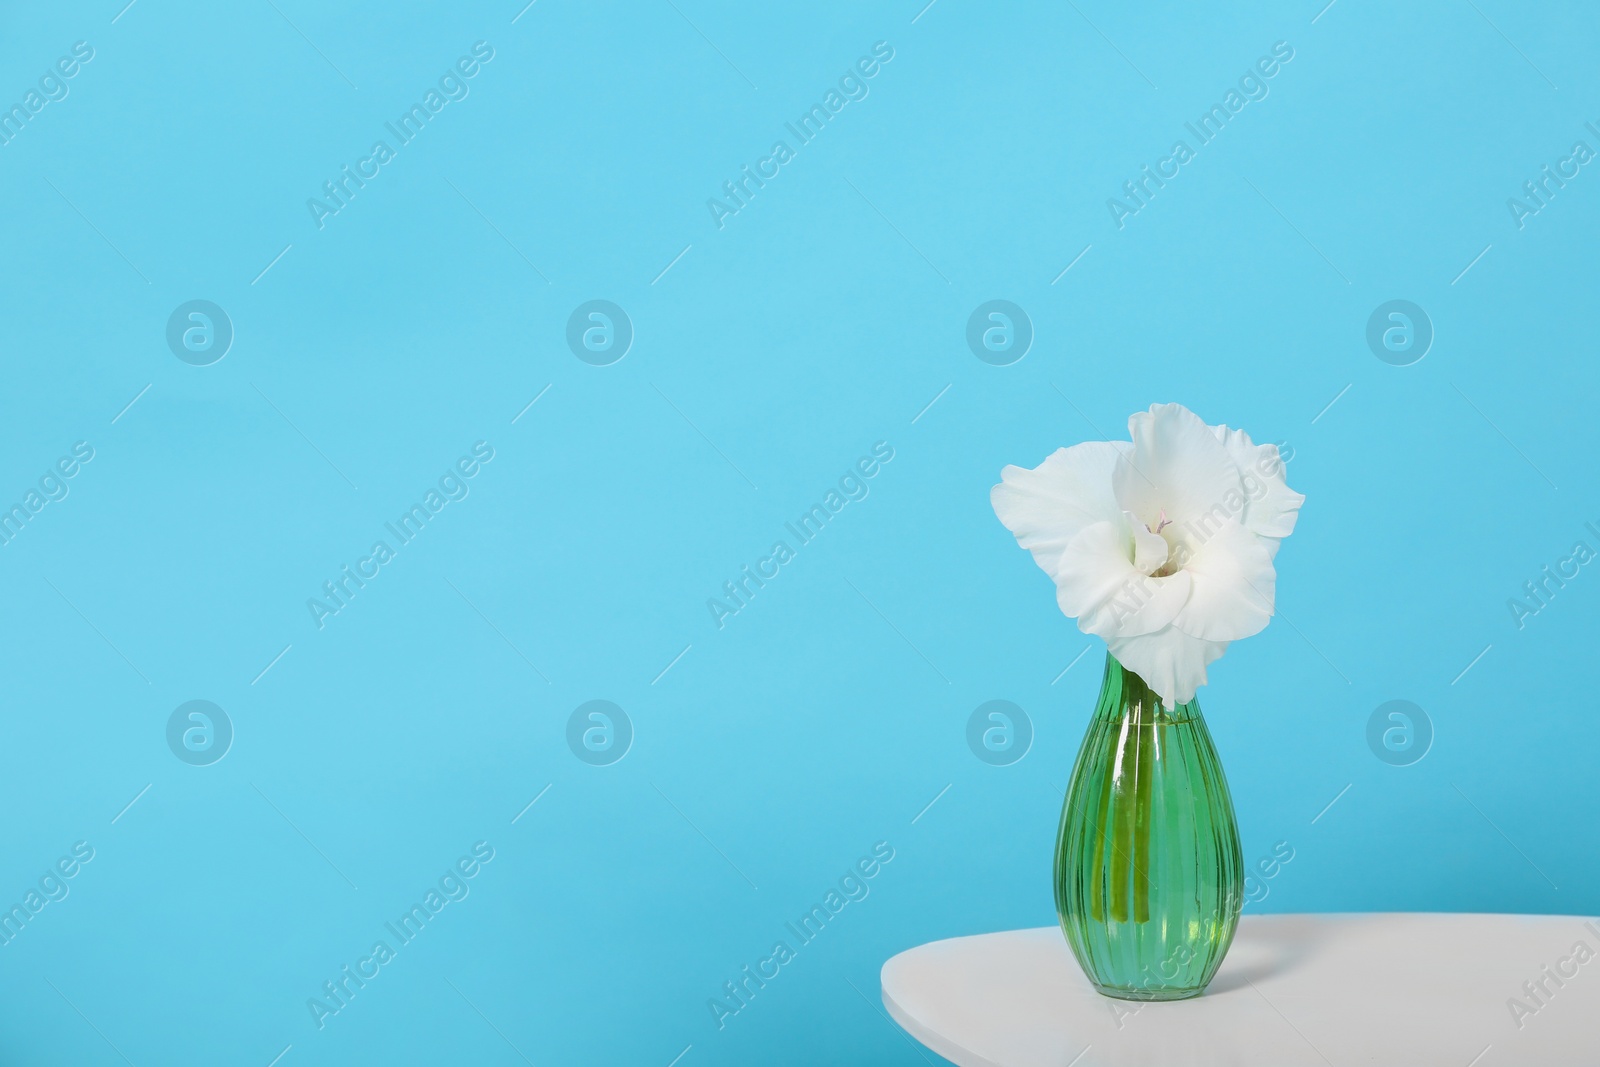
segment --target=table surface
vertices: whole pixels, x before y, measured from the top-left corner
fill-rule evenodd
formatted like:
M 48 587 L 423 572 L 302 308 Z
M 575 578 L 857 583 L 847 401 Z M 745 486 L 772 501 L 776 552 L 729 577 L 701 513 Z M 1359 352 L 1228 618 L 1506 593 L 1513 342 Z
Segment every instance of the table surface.
M 968 936 L 922 945 L 894 956 L 882 968 L 882 997 L 889 1014 L 917 1041 L 962 1067 L 1343 1067 L 1593 1067 L 1600 1062 L 1600 922 L 1586 917 L 1411 913 L 1244 916 L 1224 964 L 1204 996 L 1182 1002 L 1142 1003 L 1109 999 L 1093 991 L 1057 927 Z

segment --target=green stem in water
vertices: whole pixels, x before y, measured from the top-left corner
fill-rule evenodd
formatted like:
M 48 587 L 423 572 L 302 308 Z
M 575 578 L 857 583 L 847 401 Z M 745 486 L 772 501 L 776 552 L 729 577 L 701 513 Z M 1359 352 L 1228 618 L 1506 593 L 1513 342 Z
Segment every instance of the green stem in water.
M 1099 816 L 1093 823 L 1092 873 L 1089 882 L 1089 913 L 1098 921 L 1104 921 L 1108 910 L 1114 922 L 1149 922 L 1151 885 L 1150 858 L 1155 762 L 1160 756 L 1161 704 L 1138 676 L 1115 664 L 1119 679 L 1117 704 L 1119 711 L 1115 757 L 1107 762 L 1098 797 Z
M 1097 922 L 1105 922 L 1108 896 L 1114 896 L 1117 883 L 1114 877 L 1118 864 L 1108 864 L 1107 838 L 1116 809 L 1116 785 L 1117 763 L 1113 758 L 1105 763 L 1095 800 L 1098 811 L 1092 825 L 1094 842 L 1091 852 L 1091 876 L 1089 880 L 1089 901 L 1090 913 Z M 1108 656 L 1102 686 L 1109 692 L 1115 679 L 1117 683 L 1116 688 L 1120 693 L 1123 668 Z
M 1111 904 L 1112 920 L 1126 923 L 1130 917 L 1130 876 L 1134 867 L 1132 852 L 1137 810 L 1137 770 L 1139 762 L 1140 736 L 1136 714 L 1128 714 L 1121 725 L 1120 754 L 1114 762 L 1118 771 L 1115 784 L 1113 851 L 1112 863 L 1115 874 Z
M 1154 764 L 1157 753 L 1156 730 L 1156 717 L 1147 703 L 1142 701 L 1138 712 L 1142 720 L 1138 728 L 1139 746 L 1136 767 L 1136 788 L 1134 836 L 1132 854 L 1134 906 L 1133 915 L 1135 922 L 1148 922 L 1150 918 L 1150 872 L 1149 868 Z
M 1099 814 L 1094 823 L 1095 842 L 1092 851 L 1092 871 L 1090 881 L 1090 913 L 1096 921 L 1104 922 L 1106 914 L 1106 900 L 1108 891 L 1107 854 L 1107 832 L 1114 806 L 1115 762 L 1109 760 L 1102 780 L 1098 802 Z

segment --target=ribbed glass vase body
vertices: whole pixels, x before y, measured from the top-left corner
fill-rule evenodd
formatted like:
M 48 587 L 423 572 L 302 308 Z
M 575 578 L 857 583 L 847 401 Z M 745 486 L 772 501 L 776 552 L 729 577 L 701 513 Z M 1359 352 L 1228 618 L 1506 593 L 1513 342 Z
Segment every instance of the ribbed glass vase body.
M 1059 920 L 1072 950 L 1094 986 L 1104 995 L 1131 1000 L 1174 1000 L 1199 995 L 1212 979 L 1232 940 L 1242 904 L 1243 864 L 1235 817 L 1223 770 L 1196 700 L 1168 709 L 1139 677 L 1108 655 L 1101 694 L 1067 789 L 1056 847 L 1055 888 Z

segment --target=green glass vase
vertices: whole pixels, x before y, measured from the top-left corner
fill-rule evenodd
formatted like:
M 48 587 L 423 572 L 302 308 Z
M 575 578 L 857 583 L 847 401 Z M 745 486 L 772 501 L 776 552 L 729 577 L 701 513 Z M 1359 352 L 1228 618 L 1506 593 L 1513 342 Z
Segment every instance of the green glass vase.
M 1061 927 L 1083 970 L 1100 994 L 1126 1000 L 1173 1000 L 1197 996 L 1207 987 L 1232 942 L 1242 904 L 1243 863 L 1234 811 L 1222 768 L 1196 699 L 1168 709 L 1140 678 L 1108 654 L 1100 697 L 1067 788 L 1057 841 L 1054 868 L 1056 905 Z

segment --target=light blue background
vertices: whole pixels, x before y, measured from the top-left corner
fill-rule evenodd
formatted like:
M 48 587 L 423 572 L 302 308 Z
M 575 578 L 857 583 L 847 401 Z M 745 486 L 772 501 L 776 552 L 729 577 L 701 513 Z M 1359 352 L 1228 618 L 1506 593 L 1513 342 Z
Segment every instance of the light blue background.
M 1103 647 L 1079 634 L 987 505 L 999 469 L 1079 441 L 1123 436 L 1127 413 L 1167 399 L 1294 449 L 1289 481 L 1309 499 L 1279 558 L 1279 619 L 1218 662 L 1201 697 L 1229 774 L 1249 861 L 1287 840 L 1296 852 L 1252 910 L 1599 911 L 1592 669 L 1600 576 L 1585 569 L 1519 631 L 1505 602 L 1600 522 L 1593 273 L 1600 179 L 1589 166 L 1519 231 L 1505 202 L 1600 120 L 1597 14 L 1587 5 L 1474 2 L 1183 5 L 906 3 L 769 8 L 704 0 L 366 5 L 98 2 L 7 6 L 0 20 L 0 98 L 8 107 L 80 39 L 95 56 L 0 152 L 4 221 L 0 499 L 9 506 L 80 439 L 96 456 L 0 554 L 6 755 L 0 902 L 11 904 L 80 839 L 96 856 L 0 954 L 0 1061 L 9 1064 L 394 1063 L 871 1064 L 922 1062 L 875 1006 L 881 961 L 928 939 L 1053 922 L 1048 864 L 1061 793 L 1098 685 Z M 470 889 L 319 1031 L 305 1004 L 478 840 L 496 849 Z M 896 850 L 870 887 L 721 1031 L 705 1004 L 879 840 Z M 705 605 L 879 440 L 896 450 L 871 487 L 720 631 Z M 496 457 L 338 616 L 318 630 L 305 604 L 479 439 Z M 322 230 L 304 204 L 481 39 L 495 59 Z M 869 88 L 719 231 L 705 205 L 880 40 L 895 50 Z M 1279 40 L 1295 58 L 1121 231 L 1105 204 Z M 237 330 L 231 352 L 209 368 L 180 363 L 163 340 L 172 309 L 196 297 L 221 304 Z M 1393 368 L 1365 347 L 1368 314 L 1393 297 L 1425 307 L 1437 336 L 1421 363 Z M 621 304 L 637 331 L 626 359 L 590 367 L 565 346 L 568 313 L 595 297 Z M 963 340 L 968 314 L 995 297 L 1026 308 L 1037 338 L 1014 366 L 980 363 Z M 1037 736 L 1020 763 L 990 767 L 966 748 L 967 715 L 990 698 L 1025 707 Z M 167 749 L 166 718 L 191 698 L 222 705 L 237 733 L 223 761 L 192 768 Z M 1364 740 L 1372 709 L 1401 697 L 1425 708 L 1437 737 L 1421 763 L 1386 766 Z M 637 734 L 622 762 L 590 767 L 566 747 L 567 716 L 591 698 L 619 703 Z

